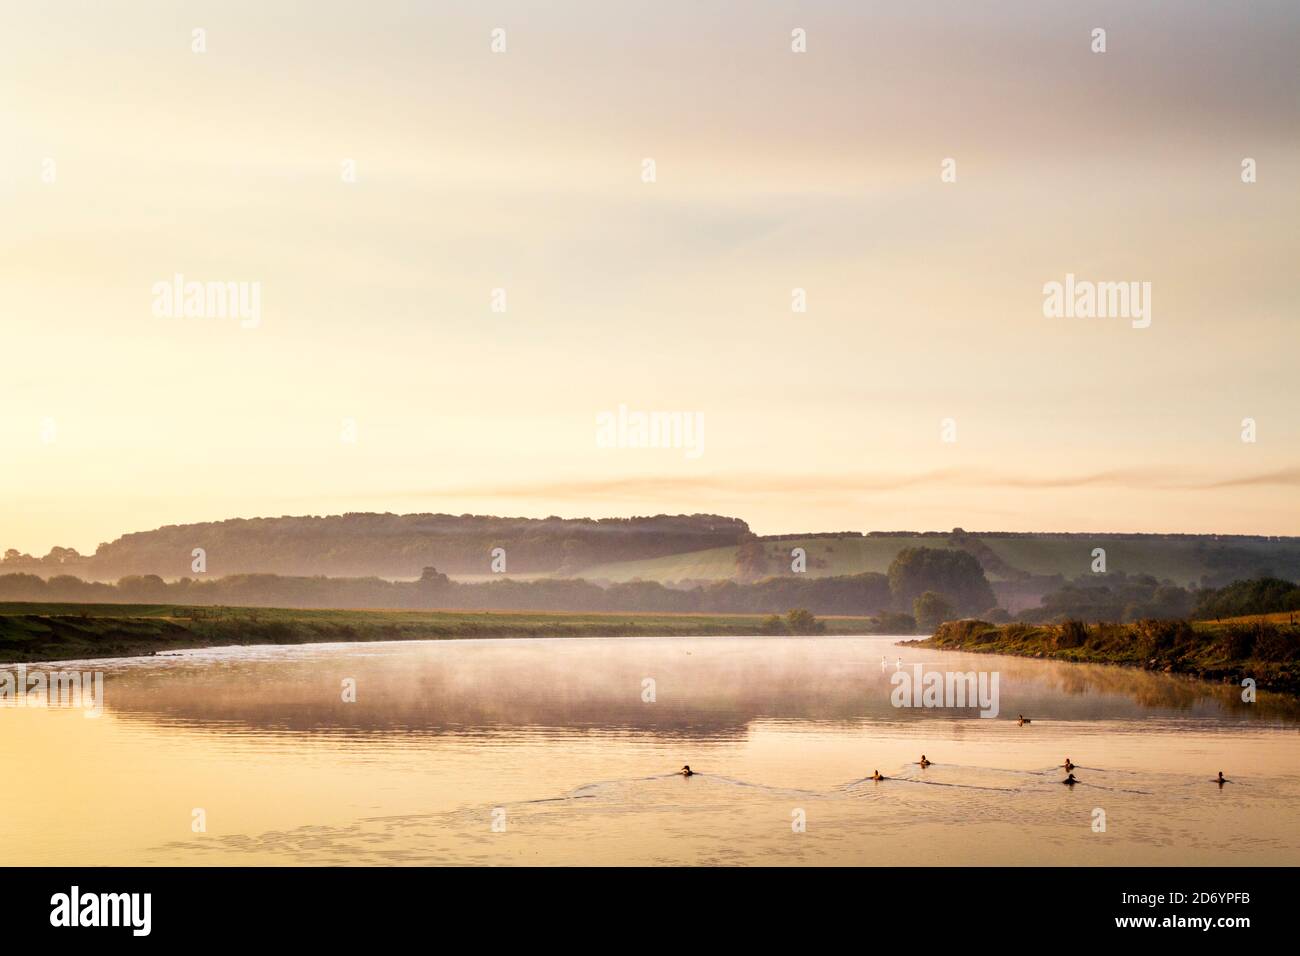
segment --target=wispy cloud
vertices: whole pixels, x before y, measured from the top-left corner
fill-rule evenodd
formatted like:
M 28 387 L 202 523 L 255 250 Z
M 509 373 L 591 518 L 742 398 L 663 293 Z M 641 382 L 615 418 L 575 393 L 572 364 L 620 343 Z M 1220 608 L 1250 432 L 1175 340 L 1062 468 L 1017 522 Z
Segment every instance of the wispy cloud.
M 1133 468 L 1058 475 L 1013 475 L 985 469 L 955 468 L 891 474 L 864 473 L 843 475 L 805 474 L 721 473 L 702 476 L 676 475 L 647 475 L 600 479 L 579 479 L 450 486 L 414 493 L 420 495 L 492 499 L 546 499 L 567 500 L 658 498 L 704 494 L 749 497 L 777 494 L 865 494 L 911 490 L 923 487 L 965 489 L 987 487 L 1015 488 L 1027 490 L 1100 487 L 1158 491 L 1200 491 L 1258 486 L 1300 487 L 1300 466 L 1263 472 L 1222 476 L 1190 475 L 1171 468 Z

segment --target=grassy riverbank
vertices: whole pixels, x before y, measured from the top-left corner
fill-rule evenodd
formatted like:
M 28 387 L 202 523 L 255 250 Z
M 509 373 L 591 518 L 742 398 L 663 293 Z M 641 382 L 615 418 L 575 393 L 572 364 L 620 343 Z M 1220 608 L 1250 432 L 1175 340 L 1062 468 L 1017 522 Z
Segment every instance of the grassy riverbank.
M 447 611 L 315 610 L 108 604 L 104 605 L 0 603 L 0 662 L 27 662 L 145 655 L 153 652 L 231 645 L 296 644 L 327 642 L 532 637 L 663 636 L 749 635 L 764 633 L 765 615 L 466 612 Z M 829 617 L 821 619 L 828 634 L 865 633 L 872 619 L 857 617 Z
M 1236 683 L 1249 676 L 1261 688 L 1300 694 L 1300 626 L 1278 614 L 1276 621 L 1265 617 L 1220 621 L 1145 621 L 1128 624 L 1083 624 L 1078 622 L 1044 625 L 1011 624 L 997 625 L 968 619 L 942 624 L 932 637 L 915 643 L 945 649 L 1138 667 L 1188 675 L 1211 681 Z

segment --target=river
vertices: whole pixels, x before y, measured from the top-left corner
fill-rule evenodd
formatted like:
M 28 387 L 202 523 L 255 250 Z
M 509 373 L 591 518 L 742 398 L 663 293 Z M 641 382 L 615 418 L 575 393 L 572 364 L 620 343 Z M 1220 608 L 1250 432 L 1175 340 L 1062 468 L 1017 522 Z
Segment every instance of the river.
M 8 781 L 0 791 L 0 864 L 119 865 L 356 864 L 937 864 L 1300 865 L 1300 705 L 1283 696 L 1242 703 L 1240 689 L 1133 670 L 941 651 L 908 645 L 893 637 L 705 638 L 473 640 L 219 648 L 166 656 L 58 665 L 50 669 L 104 671 L 104 708 L 94 719 L 76 708 L 0 705 L 0 753 Z M 893 676 L 902 670 L 997 673 L 998 716 L 985 718 L 972 709 L 895 706 Z M 1061 785 L 1066 756 L 1077 765 L 1075 787 Z M 1220 769 L 1233 782 L 1221 787 L 1210 781 Z M 698 773 L 688 778 L 673 773 L 686 763 Z M 877 768 L 888 780 L 864 780 Z

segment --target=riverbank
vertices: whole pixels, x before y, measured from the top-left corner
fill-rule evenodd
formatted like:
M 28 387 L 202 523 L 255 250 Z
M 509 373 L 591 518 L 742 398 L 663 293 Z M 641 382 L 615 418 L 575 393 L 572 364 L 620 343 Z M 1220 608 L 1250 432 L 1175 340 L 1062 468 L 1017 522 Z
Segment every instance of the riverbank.
M 1085 624 L 1078 622 L 1042 625 L 1014 624 L 995 625 L 972 619 L 941 624 L 932 637 L 910 643 L 944 649 L 1134 667 L 1187 675 L 1208 681 L 1237 683 L 1251 677 L 1259 688 L 1300 695 L 1300 626 L 1289 621 L 1256 618 L 1221 621 L 1145 621 L 1128 624 Z
M 0 662 L 12 663 L 136 656 L 166 651 L 218 646 L 367 641 L 545 637 L 694 636 L 735 636 L 769 634 L 770 618 L 762 615 L 728 615 L 494 612 L 350 610 L 318 610 L 101 604 L 97 605 L 0 603 Z M 874 620 L 864 617 L 818 617 L 827 634 L 863 634 Z

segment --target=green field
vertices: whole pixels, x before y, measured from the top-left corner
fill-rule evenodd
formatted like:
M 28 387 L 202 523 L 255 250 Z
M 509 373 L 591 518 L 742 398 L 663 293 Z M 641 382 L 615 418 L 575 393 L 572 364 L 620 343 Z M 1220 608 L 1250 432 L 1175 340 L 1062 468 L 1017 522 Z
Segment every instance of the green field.
M 1106 550 L 1107 571 L 1149 575 L 1185 586 L 1198 583 L 1203 575 L 1215 572 L 1209 559 L 1212 545 L 1220 543 L 1202 538 L 1063 535 L 975 536 L 1012 568 L 1038 575 L 1060 574 L 1069 579 L 1091 572 L 1092 550 L 1098 546 Z M 949 548 L 946 537 L 939 535 L 873 535 L 830 538 L 796 538 L 764 542 L 774 574 L 789 573 L 790 549 L 803 546 L 808 556 L 807 575 L 817 577 L 886 571 L 897 553 L 907 547 Z M 736 547 L 722 547 L 649 559 L 601 564 L 581 569 L 581 578 L 622 582 L 638 579 L 662 582 L 729 579 L 735 575 Z M 1222 539 L 1222 547 L 1258 556 L 1259 565 L 1285 577 L 1300 570 L 1300 539 L 1261 541 L 1246 539 Z M 999 580 L 997 571 L 988 571 L 989 580 Z
M 943 547 L 943 538 L 915 536 L 889 536 L 851 537 L 839 538 L 798 538 L 765 542 L 765 549 L 772 564 L 771 574 L 789 573 L 792 548 L 804 547 L 808 560 L 807 575 L 815 577 L 847 575 L 868 571 L 884 573 L 899 551 L 907 547 Z M 582 569 L 579 576 L 592 580 L 622 582 L 638 579 L 663 582 L 693 580 L 722 580 L 735 576 L 736 550 L 735 546 L 710 549 L 650 559 L 602 564 Z
M 1170 579 L 1181 585 L 1196 583 L 1209 569 L 1202 552 L 1194 542 L 1168 539 L 1120 539 L 1044 536 L 1032 538 L 1011 538 L 989 537 L 981 539 L 993 552 L 1013 567 L 1039 574 L 1060 574 L 1070 579 L 1091 572 L 1092 549 L 1099 547 L 1106 551 L 1107 571 L 1123 571 L 1129 574 L 1150 574 L 1161 580 Z
M 143 655 L 153 652 L 215 646 L 360 641 L 462 639 L 471 638 L 760 635 L 763 615 L 702 615 L 678 614 L 457 612 L 453 611 L 313 610 L 262 608 L 191 607 L 167 605 L 103 605 L 4 603 L 0 605 L 0 662 L 25 662 Z M 867 617 L 822 617 L 828 634 L 863 634 L 874 623 Z
M 665 582 L 685 580 L 720 580 L 734 576 L 736 547 L 730 546 L 639 560 L 607 563 L 583 568 L 578 574 L 585 579 L 624 582 L 638 579 Z

